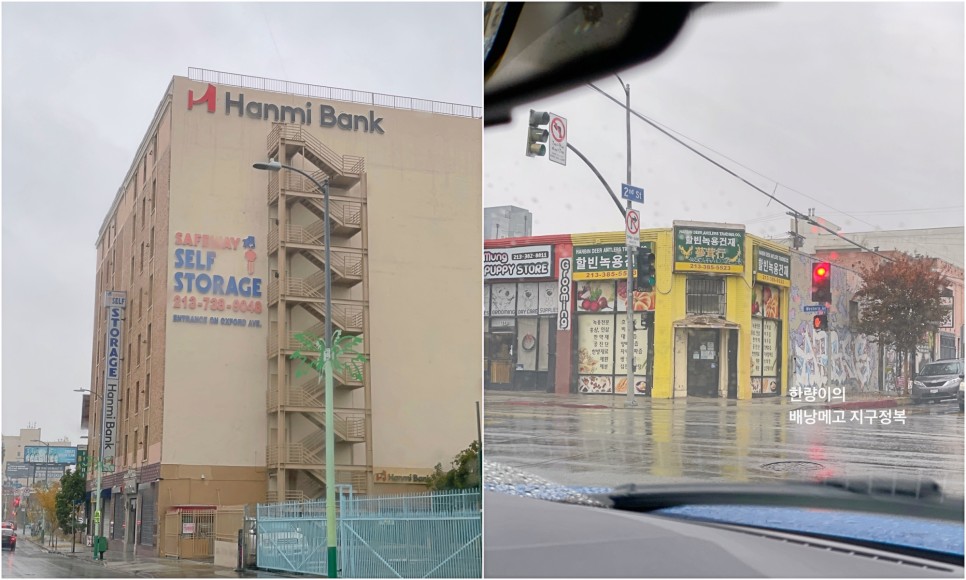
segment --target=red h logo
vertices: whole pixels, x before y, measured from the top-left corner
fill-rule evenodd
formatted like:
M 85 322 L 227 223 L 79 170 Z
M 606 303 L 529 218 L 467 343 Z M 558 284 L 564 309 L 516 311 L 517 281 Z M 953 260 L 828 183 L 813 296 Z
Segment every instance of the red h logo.
M 207 89 L 203 95 L 196 100 L 194 97 L 193 90 L 189 89 L 188 94 L 188 110 L 192 110 L 193 105 L 207 103 L 207 109 L 209 113 L 215 113 L 216 93 L 215 86 L 209 83 Z

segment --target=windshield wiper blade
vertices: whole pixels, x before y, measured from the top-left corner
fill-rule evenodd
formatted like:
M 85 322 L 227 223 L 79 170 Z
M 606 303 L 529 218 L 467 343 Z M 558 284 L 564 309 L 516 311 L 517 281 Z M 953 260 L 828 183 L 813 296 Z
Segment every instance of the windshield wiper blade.
M 763 506 L 839 510 L 962 522 L 964 518 L 963 499 L 944 495 L 938 483 L 928 479 L 870 477 L 861 479 L 831 478 L 816 482 L 746 483 L 684 483 L 648 485 L 631 484 L 615 488 L 612 492 L 594 497 L 606 506 L 625 511 L 650 512 L 678 506 L 695 505 Z

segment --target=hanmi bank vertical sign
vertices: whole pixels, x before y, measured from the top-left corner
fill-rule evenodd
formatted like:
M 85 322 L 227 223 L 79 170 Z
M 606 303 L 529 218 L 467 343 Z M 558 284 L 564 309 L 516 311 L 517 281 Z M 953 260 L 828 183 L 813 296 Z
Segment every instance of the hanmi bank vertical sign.
M 120 391 L 120 378 L 124 312 L 126 305 L 126 292 L 114 291 L 106 291 L 104 299 L 104 306 L 107 312 L 105 362 L 105 376 L 102 406 L 100 456 L 106 472 L 113 472 L 113 467 L 117 438 L 117 423 L 118 395 Z

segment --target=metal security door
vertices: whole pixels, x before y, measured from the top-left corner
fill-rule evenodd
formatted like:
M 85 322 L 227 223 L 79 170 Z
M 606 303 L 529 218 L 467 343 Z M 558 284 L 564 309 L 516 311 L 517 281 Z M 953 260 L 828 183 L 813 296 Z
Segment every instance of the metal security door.
M 720 347 L 719 333 L 718 329 L 688 329 L 687 366 L 687 390 L 688 396 L 706 397 L 718 397 L 719 378 Z

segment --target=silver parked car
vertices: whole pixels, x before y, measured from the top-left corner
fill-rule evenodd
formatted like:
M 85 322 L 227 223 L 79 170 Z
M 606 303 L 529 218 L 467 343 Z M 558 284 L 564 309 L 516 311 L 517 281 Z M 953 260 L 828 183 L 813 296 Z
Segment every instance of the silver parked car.
M 966 387 L 966 381 L 964 381 L 964 375 L 960 374 L 960 380 L 959 389 L 957 395 L 958 403 L 960 411 L 964 411 L 964 387 Z
M 950 359 L 935 361 L 924 365 L 913 382 L 911 394 L 913 403 L 919 403 L 931 400 L 957 399 L 964 370 L 963 360 Z

